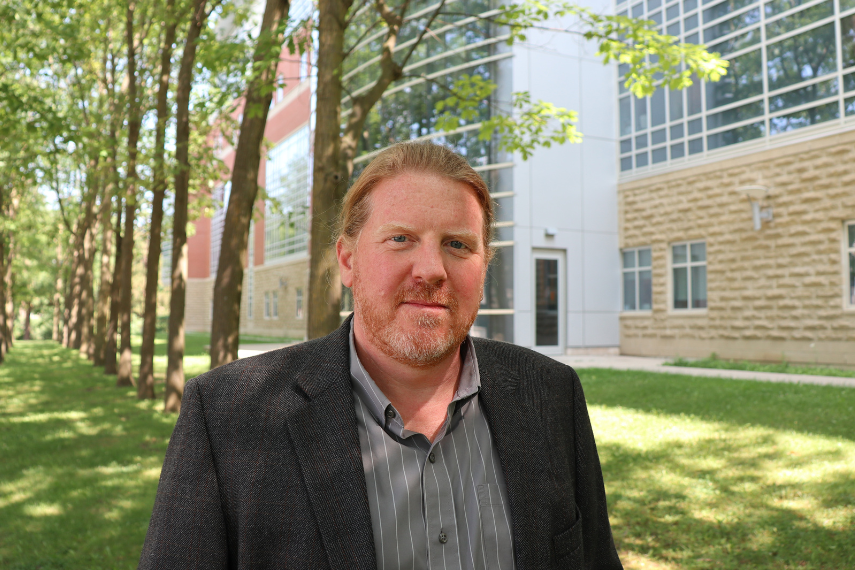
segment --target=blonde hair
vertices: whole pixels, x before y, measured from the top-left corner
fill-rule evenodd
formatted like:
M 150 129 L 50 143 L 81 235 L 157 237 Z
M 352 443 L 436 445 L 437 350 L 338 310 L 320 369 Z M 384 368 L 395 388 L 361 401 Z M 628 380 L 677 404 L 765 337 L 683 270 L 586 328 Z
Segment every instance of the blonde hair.
M 339 225 L 338 237 L 350 241 L 356 241 L 371 213 L 370 194 L 381 181 L 409 172 L 433 174 L 464 183 L 472 189 L 480 205 L 483 216 L 483 241 L 486 259 L 490 259 L 493 253 L 491 243 L 493 235 L 494 207 L 487 185 L 481 177 L 468 163 L 464 158 L 445 147 L 428 142 L 401 142 L 384 149 L 369 163 L 345 195 L 339 218 Z

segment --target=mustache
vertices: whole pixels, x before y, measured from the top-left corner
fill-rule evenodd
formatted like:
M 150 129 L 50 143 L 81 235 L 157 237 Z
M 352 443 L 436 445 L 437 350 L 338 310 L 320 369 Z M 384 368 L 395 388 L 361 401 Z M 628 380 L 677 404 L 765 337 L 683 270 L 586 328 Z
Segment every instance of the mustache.
M 408 302 L 418 302 L 443 305 L 453 312 L 457 310 L 458 304 L 456 297 L 445 287 L 424 283 L 403 286 L 396 294 L 396 305 Z

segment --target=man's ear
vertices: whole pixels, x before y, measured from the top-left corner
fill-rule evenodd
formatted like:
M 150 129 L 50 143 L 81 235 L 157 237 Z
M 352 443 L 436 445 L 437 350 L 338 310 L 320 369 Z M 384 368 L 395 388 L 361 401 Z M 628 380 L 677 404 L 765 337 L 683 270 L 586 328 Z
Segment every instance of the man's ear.
M 353 251 L 343 237 L 339 237 L 336 243 L 336 253 L 340 271 L 340 277 L 342 284 L 346 287 L 351 288 L 353 281 Z

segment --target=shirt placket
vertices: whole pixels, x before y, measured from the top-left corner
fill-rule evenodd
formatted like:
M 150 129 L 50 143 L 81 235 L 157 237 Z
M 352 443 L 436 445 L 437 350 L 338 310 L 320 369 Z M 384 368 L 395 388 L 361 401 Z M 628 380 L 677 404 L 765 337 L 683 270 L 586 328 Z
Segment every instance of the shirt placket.
M 428 567 L 432 570 L 459 570 L 461 566 L 460 545 L 454 503 L 452 483 L 445 463 L 447 459 L 440 445 L 446 433 L 432 444 L 423 464 L 422 475 L 423 498 L 425 509 L 426 536 L 428 548 Z M 449 426 L 447 421 L 444 430 Z

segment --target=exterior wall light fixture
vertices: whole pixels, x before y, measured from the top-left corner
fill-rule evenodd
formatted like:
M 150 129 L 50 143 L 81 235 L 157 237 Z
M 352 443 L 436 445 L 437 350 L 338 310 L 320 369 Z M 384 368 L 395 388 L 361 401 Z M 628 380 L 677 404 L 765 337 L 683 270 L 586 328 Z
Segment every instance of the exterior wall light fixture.
M 767 207 L 763 207 L 765 198 L 769 195 L 769 188 L 761 185 L 749 185 L 736 188 L 736 191 L 746 196 L 751 203 L 753 223 L 755 232 L 761 229 L 763 221 L 769 222 L 773 220 L 773 212 L 771 206 Z

